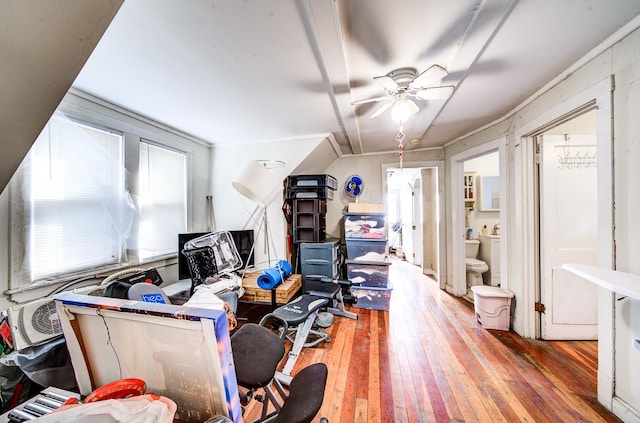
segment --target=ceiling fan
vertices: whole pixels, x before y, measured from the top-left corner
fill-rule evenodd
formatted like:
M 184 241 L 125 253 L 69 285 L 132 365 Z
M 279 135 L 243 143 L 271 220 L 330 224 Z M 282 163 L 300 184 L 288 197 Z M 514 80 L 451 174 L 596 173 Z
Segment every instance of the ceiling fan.
M 374 81 L 381 85 L 388 93 L 384 96 L 351 102 L 352 106 L 372 102 L 387 101 L 372 113 L 368 118 L 375 118 L 381 115 L 391 107 L 391 116 L 394 121 L 402 124 L 412 115 L 418 112 L 420 108 L 412 98 L 419 100 L 426 100 L 445 99 L 451 96 L 456 86 L 451 85 L 441 86 L 431 86 L 449 74 L 445 69 L 438 65 L 433 65 L 418 75 L 416 68 L 406 67 L 393 70 L 383 76 L 373 77 Z

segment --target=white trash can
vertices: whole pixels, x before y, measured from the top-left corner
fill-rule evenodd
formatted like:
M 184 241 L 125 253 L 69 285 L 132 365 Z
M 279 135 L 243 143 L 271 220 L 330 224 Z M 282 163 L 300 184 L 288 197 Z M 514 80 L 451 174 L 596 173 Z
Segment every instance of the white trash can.
M 470 287 L 474 295 L 474 308 L 477 321 L 486 329 L 492 329 L 508 331 L 510 327 L 510 316 L 511 300 L 514 296 L 513 292 L 497 287 L 480 285 Z

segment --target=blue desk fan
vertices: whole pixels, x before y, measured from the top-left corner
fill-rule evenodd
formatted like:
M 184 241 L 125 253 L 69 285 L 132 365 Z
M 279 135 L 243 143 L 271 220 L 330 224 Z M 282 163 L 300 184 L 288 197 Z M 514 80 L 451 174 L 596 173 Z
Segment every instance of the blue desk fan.
M 362 179 L 359 175 L 352 175 L 348 177 L 345 183 L 345 190 L 346 194 L 357 199 L 362 194 L 364 187 L 364 183 Z

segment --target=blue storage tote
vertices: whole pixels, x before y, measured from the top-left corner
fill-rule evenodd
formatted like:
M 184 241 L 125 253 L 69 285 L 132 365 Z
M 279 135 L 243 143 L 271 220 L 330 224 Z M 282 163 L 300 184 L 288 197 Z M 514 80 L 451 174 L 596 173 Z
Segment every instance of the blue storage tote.
M 353 307 L 364 309 L 382 310 L 385 311 L 389 310 L 390 302 L 392 291 L 392 287 L 389 283 L 389 286 L 385 288 L 377 287 L 353 286 L 350 287 L 351 295 L 357 298 L 357 302 L 353 304 Z
M 387 261 L 388 259 L 387 238 L 378 239 L 346 238 L 347 254 L 347 258 L 351 260 L 362 261 Z
M 382 287 L 387 288 L 390 262 L 378 262 L 364 261 L 346 260 L 347 278 L 354 283 L 369 287 Z
M 357 238 L 378 239 L 382 239 L 386 237 L 386 218 L 384 213 L 372 213 L 368 214 L 354 213 L 344 213 L 344 218 L 345 238 Z

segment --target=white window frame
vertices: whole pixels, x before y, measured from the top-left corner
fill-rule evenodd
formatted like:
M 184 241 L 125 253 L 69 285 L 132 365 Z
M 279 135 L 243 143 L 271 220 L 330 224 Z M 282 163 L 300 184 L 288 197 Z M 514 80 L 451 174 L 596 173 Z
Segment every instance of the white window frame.
M 186 213 L 187 227 L 191 228 L 192 178 L 191 170 L 193 145 L 202 142 L 178 131 L 125 110 L 84 93 L 71 89 L 57 110 L 77 121 L 98 128 L 120 132 L 124 135 L 125 165 L 128 174 L 126 183 L 129 191 L 133 194 L 137 193 L 140 140 L 144 140 L 155 145 L 185 154 L 187 171 L 185 177 L 186 191 Z M 128 250 L 126 259 L 123 263 L 84 271 L 47 280 L 32 282 L 19 275 L 13 275 L 14 264 L 9 262 L 9 289 L 5 292 L 12 301 L 22 302 L 48 295 L 61 285 L 80 278 L 108 274 L 114 271 L 131 267 L 161 267 L 177 264 L 177 237 L 176 239 L 176 251 L 162 256 L 150 258 L 142 263 L 133 250 Z M 9 186 L 11 204 L 8 211 L 9 225 L 16 221 L 15 214 L 21 212 L 19 189 L 22 182 L 20 172 L 16 173 Z M 8 245 L 11 249 L 15 244 L 15 235 L 11 232 Z M 18 240 L 18 248 L 24 248 L 24 240 Z

